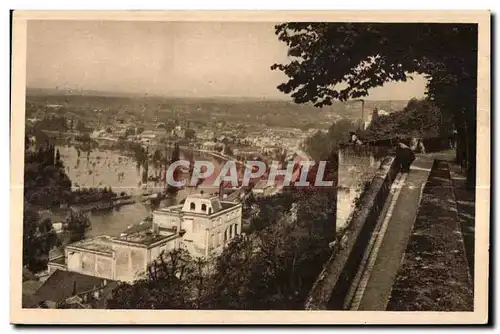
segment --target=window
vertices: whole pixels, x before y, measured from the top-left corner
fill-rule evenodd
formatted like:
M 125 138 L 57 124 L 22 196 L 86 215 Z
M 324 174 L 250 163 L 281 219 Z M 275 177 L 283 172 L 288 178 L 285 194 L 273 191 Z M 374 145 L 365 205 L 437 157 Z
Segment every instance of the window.
M 196 208 L 196 206 L 194 202 L 191 202 L 190 205 L 190 210 L 195 210 Z
M 201 210 L 205 212 L 206 212 L 207 209 L 206 204 L 202 204 L 201 206 Z
M 212 210 L 210 207 L 208 210 L 208 214 L 211 215 L 212 211 Z
M 229 231 L 229 236 L 232 237 L 233 233 L 233 225 L 231 225 Z

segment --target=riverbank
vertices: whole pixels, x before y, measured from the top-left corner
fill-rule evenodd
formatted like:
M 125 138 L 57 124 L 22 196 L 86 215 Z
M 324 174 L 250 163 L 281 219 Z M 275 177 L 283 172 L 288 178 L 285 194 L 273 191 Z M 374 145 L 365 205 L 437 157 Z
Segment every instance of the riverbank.
M 110 200 L 101 201 L 99 200 L 94 202 L 83 204 L 75 204 L 70 206 L 70 209 L 78 212 L 85 213 L 92 211 L 101 211 L 114 209 L 124 205 L 134 204 L 137 201 L 129 195 L 125 196 L 120 196 L 113 198 Z

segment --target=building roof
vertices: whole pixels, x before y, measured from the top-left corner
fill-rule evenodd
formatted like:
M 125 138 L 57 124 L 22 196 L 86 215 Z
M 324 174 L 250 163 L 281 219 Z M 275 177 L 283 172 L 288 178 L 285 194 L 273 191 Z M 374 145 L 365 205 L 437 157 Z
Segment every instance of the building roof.
M 196 194 L 192 194 L 188 195 L 188 198 L 205 199 L 212 199 L 214 196 L 208 193 L 200 193 Z
M 65 260 L 65 256 L 64 255 L 60 255 L 60 256 L 50 259 L 49 262 L 50 263 L 62 265 L 64 265 L 66 264 Z
M 129 243 L 140 245 L 148 246 L 152 244 L 160 241 L 174 238 L 179 236 L 175 233 L 164 235 L 166 234 L 159 234 L 152 231 L 141 231 L 139 232 L 131 233 L 124 236 L 117 237 L 113 238 L 113 242 L 114 241 Z
M 221 210 L 223 210 L 231 208 L 239 205 L 239 203 L 235 203 L 231 202 L 222 201 L 220 202 L 221 206 Z
M 138 224 L 134 225 L 128 228 L 124 231 L 123 230 L 122 234 L 131 234 L 139 232 L 146 231 L 151 229 L 153 224 L 151 220 L 145 220 Z
M 81 241 L 73 243 L 66 247 L 73 247 L 107 254 L 110 255 L 113 253 L 112 244 L 112 238 L 108 236 L 102 235 L 104 236 L 99 236 L 89 239 L 85 239 Z
M 75 294 L 73 292 L 75 286 L 77 295 L 85 292 L 90 291 L 98 287 L 112 283 L 117 283 L 113 281 L 69 271 L 56 270 L 44 283 L 36 292 L 34 296 L 39 300 L 47 301 L 48 300 L 56 302 L 63 301 Z
M 217 197 L 214 197 L 210 199 L 211 204 L 213 211 L 213 213 L 217 213 L 219 211 L 223 210 L 222 204 L 221 203 Z
M 173 213 L 178 214 L 181 212 L 183 205 L 184 204 L 178 204 L 180 205 L 175 205 L 158 209 L 153 212 L 155 213 Z
M 268 180 L 259 180 L 255 186 L 254 185 L 254 189 L 265 189 L 272 186 L 273 185 L 268 185 Z

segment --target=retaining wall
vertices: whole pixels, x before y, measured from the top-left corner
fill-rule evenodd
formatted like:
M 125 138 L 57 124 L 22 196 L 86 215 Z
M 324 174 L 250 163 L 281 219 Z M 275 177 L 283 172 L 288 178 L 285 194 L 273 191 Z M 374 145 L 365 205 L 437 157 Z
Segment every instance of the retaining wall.
M 383 208 L 393 182 L 399 170 L 395 163 L 393 157 L 386 157 L 377 171 L 372 181 L 361 197 L 359 204 L 354 211 L 351 219 L 344 232 L 342 239 L 335 246 L 330 257 L 310 292 L 305 303 L 305 310 L 341 309 L 352 280 L 356 273 L 379 216 Z

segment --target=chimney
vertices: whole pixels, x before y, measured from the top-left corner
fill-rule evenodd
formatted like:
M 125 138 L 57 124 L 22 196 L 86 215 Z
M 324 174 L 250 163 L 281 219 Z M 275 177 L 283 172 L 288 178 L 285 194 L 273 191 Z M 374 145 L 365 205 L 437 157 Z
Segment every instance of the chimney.
M 222 200 L 223 198 L 224 187 L 223 186 L 223 181 L 221 181 L 219 187 L 219 199 Z

